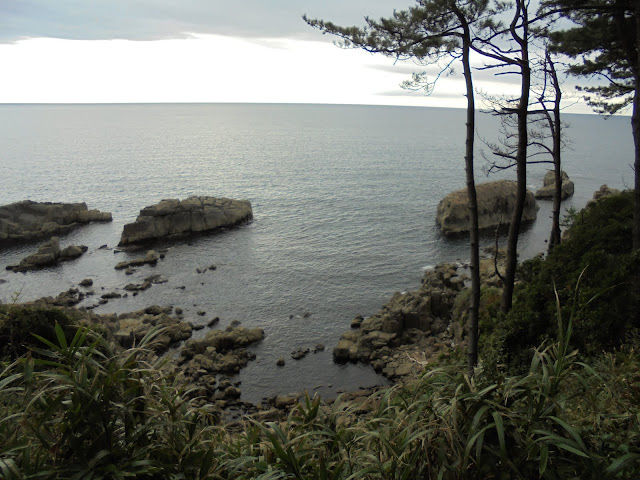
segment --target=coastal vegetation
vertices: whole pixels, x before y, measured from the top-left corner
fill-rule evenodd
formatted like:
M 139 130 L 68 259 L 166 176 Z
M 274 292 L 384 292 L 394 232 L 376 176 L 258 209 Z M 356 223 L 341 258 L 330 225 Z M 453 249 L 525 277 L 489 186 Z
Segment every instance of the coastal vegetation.
M 562 184 L 560 157 L 561 138 L 560 105 L 562 95 L 558 73 L 551 52 L 564 54 L 580 61 L 566 70 L 568 74 L 602 77 L 606 83 L 587 86 L 584 90 L 593 95 L 586 99 L 602 113 L 613 114 L 633 102 L 632 128 L 635 145 L 636 196 L 640 190 L 638 183 L 639 159 L 638 108 L 640 104 L 637 32 L 640 28 L 637 2 L 600 0 L 593 2 L 543 1 L 535 13 L 529 0 L 516 0 L 512 2 L 481 2 L 461 0 L 417 0 L 416 5 L 405 10 L 394 11 L 391 17 L 378 20 L 367 18 L 365 27 L 343 27 L 324 20 L 304 18 L 310 26 L 341 38 L 341 47 L 358 48 L 402 60 L 411 59 L 422 65 L 436 67 L 437 72 L 430 80 L 425 72 L 414 74 L 413 80 L 404 84 L 409 88 L 423 88 L 430 94 L 441 75 L 451 72 L 455 63 L 461 60 L 466 87 L 467 107 L 465 166 L 470 224 L 470 264 L 472 291 L 470 300 L 469 329 L 471 333 L 468 362 L 470 376 L 478 359 L 478 313 L 480 297 L 479 276 L 478 215 L 473 159 L 475 94 L 469 54 L 473 52 L 483 58 L 486 63 L 478 69 L 494 71 L 496 75 L 518 75 L 520 95 L 491 98 L 492 113 L 506 118 L 513 131 L 506 132 L 505 148 L 493 148 L 493 154 L 509 160 L 509 167 L 516 166 L 517 194 L 510 221 L 500 310 L 506 315 L 512 308 L 516 281 L 517 247 L 526 195 L 527 165 L 532 155 L 530 146 L 542 143 L 529 137 L 530 120 L 538 116 L 549 125 L 553 146 L 543 146 L 552 155 L 555 175 L 554 221 L 549 250 L 559 243 L 559 209 Z M 640 197 L 635 198 L 633 249 L 640 249 Z M 555 28 L 557 19 L 570 20 L 575 27 L 566 30 Z M 537 74 L 539 95 L 532 95 Z
M 296 478 L 300 479 L 499 478 L 636 478 L 640 468 L 640 386 L 637 326 L 631 313 L 638 303 L 632 276 L 639 260 L 632 250 L 633 194 L 628 192 L 599 200 L 581 212 L 570 214 L 568 237 L 547 256 L 522 264 L 512 310 L 505 316 L 499 312 L 499 289 L 484 286 L 480 312 L 482 337 L 479 366 L 470 378 L 462 351 L 429 365 L 415 364 L 423 373 L 416 379 L 382 389 L 361 403 L 341 397 L 333 401 L 305 396 L 281 421 L 268 422 L 247 417 L 226 425 L 207 403 L 195 397 L 178 371 L 152 353 L 154 342 L 163 332 L 152 328 L 136 347 L 123 350 L 106 340 L 98 326 L 75 326 L 75 320 L 59 310 L 3 305 L 0 314 L 0 333 L 4 346 L 0 378 L 0 475 L 6 479 L 129 478 Z M 455 308 L 465 309 L 463 300 Z

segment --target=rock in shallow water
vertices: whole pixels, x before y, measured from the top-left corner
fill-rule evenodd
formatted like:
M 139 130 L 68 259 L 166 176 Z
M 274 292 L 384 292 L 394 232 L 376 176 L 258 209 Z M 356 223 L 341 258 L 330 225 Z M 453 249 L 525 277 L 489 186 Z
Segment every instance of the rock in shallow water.
M 22 259 L 18 265 L 5 267 L 15 272 L 23 272 L 31 270 L 39 269 L 44 267 L 56 265 L 60 262 L 70 260 L 77 258 L 83 254 L 89 249 L 85 246 L 70 246 L 60 249 L 60 243 L 58 237 L 52 237 L 50 241 L 42 245 L 37 252 Z
M 501 180 L 476 185 L 477 201 L 478 201 L 479 229 L 485 229 L 495 227 L 499 225 L 509 225 L 515 204 L 517 188 L 517 183 L 513 181 Z M 438 205 L 436 221 L 444 234 L 456 234 L 470 231 L 470 215 L 466 188 L 448 194 Z M 523 222 L 536 220 L 538 207 L 533 192 L 527 190 L 525 205 L 522 217 Z
M 79 225 L 95 221 L 103 222 L 112 221 L 111 213 L 88 209 L 86 203 L 64 203 L 36 202 L 25 200 L 0 207 L 0 246 L 19 242 L 30 241 L 53 235 L 67 232 Z
M 236 200 L 203 196 L 199 197 L 194 196 L 184 200 L 170 199 L 163 200 L 157 204 L 142 209 L 135 222 L 125 225 L 119 245 L 127 245 L 149 241 L 173 235 L 203 232 L 236 225 L 251 219 L 252 215 L 251 203 L 247 200 Z
M 552 199 L 555 191 L 555 174 L 553 170 L 548 170 L 543 180 L 543 186 L 535 192 L 535 197 L 541 199 Z M 562 184 L 561 191 L 561 199 L 563 200 L 573 195 L 574 193 L 574 182 L 570 180 L 565 171 L 561 171 Z

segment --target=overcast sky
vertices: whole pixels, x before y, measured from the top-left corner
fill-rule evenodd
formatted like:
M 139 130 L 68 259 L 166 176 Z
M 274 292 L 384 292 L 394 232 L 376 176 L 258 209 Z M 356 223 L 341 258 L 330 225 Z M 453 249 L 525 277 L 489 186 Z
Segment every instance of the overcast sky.
M 464 84 L 460 73 L 441 79 L 432 95 L 400 89 L 401 82 L 424 68 L 410 62 L 396 63 L 391 59 L 357 50 L 343 50 L 331 44 L 333 39 L 307 26 L 300 16 L 330 20 L 342 25 L 362 25 L 364 16 L 378 17 L 391 15 L 394 9 L 403 9 L 412 4 L 411 0 L 237 0 L 233 2 L 218 0 L 0 0 L 0 59 L 4 72 L 0 78 L 0 103 L 80 102 L 84 103 L 119 102 L 257 102 L 375 104 L 465 107 Z M 476 72 L 476 86 L 486 93 L 517 93 L 517 77 L 493 77 L 491 73 Z M 575 106 L 573 111 L 589 111 Z

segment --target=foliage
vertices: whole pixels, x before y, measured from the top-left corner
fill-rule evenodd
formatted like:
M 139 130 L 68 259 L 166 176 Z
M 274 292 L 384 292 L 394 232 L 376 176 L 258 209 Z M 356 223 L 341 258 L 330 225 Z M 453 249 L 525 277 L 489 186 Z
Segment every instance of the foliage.
M 580 362 L 577 352 L 570 347 L 577 316 L 564 317 L 558 296 L 555 303 L 560 339 L 534 350 L 527 373 L 510 376 L 479 368 L 471 378 L 462 363 L 431 369 L 415 382 L 382 390 L 360 403 L 339 398 L 330 404 L 306 396 L 281 423 L 247 420 L 243 431 L 234 434 L 217 425 L 208 411 L 193 407 L 186 392 L 142 347 L 118 352 L 85 328 L 79 328 L 69 342 L 60 326 L 55 327 L 56 342 L 41 338 L 42 346 L 0 371 L 0 477 L 8 479 L 114 479 L 118 478 L 217 479 L 395 479 L 438 478 L 449 480 L 478 478 L 545 479 L 574 478 L 589 479 L 636 478 L 640 467 L 640 356 L 634 345 L 601 356 L 591 365 Z M 496 311 L 500 296 L 491 288 L 482 293 L 487 317 Z M 151 342 L 154 331 L 142 343 Z
M 635 2 L 631 0 L 595 0 L 588 3 L 574 0 L 545 0 L 541 3 L 544 11 L 560 10 L 563 16 L 570 19 L 576 25 L 571 28 L 552 32 L 551 37 L 555 50 L 579 61 L 570 66 L 569 73 L 589 79 L 599 75 L 605 82 L 580 88 L 587 93 L 587 100 L 599 113 L 614 114 L 631 103 L 637 87 L 638 62 Z
M 39 343 L 33 335 L 37 335 L 51 341 L 56 339 L 54 328 L 57 323 L 69 334 L 69 328 L 74 322 L 59 309 L 55 308 L 27 307 L 8 304 L 0 306 L 0 357 L 9 356 L 15 359 L 27 352 L 29 347 L 34 346 Z
M 571 214 L 572 226 L 568 232 L 568 237 L 550 253 L 546 259 L 536 258 L 523 263 L 519 271 L 519 285 L 516 291 L 513 309 L 508 315 L 486 320 L 482 325 L 485 336 L 483 346 L 497 363 L 504 363 L 511 368 L 525 369 L 532 349 L 548 338 L 555 338 L 558 334 L 555 316 L 555 304 L 551 300 L 556 288 L 566 316 L 572 298 L 576 296 L 579 315 L 576 321 L 573 345 L 586 355 L 593 355 L 620 345 L 629 331 L 638 327 L 636 314 L 638 299 L 633 277 L 640 259 L 631 250 L 631 235 L 633 211 L 633 192 L 626 192 L 621 195 L 603 198 L 578 214 Z M 585 272 L 578 292 L 575 287 L 583 271 Z
M 219 435 L 212 418 L 206 411 L 193 408 L 185 395 L 185 391 L 167 377 L 157 365 L 147 362 L 148 352 L 142 348 L 117 352 L 103 339 L 84 327 L 78 328 L 69 342 L 60 324 L 55 324 L 55 342 L 38 336 L 42 346 L 6 367 L 0 377 L 0 476 L 5 479 L 37 479 L 204 478 L 216 470 L 213 446 Z M 142 343 L 148 342 L 160 331 L 156 330 L 147 336 Z

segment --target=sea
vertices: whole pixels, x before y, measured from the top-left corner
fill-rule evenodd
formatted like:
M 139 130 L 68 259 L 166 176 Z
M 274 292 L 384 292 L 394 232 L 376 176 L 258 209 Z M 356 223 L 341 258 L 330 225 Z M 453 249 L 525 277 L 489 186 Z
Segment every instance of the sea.
M 114 222 L 84 226 L 61 238 L 62 245 L 86 245 L 89 251 L 77 260 L 35 272 L 13 273 L 4 269 L 37 249 L 37 242 L 0 251 L 0 301 L 4 303 L 28 301 L 67 290 L 86 278 L 93 278 L 95 295 L 80 305 L 93 306 L 102 292 L 121 292 L 127 283 L 139 283 L 150 274 L 160 274 L 169 280 L 134 297 L 114 299 L 94 310 L 99 313 L 124 313 L 156 304 L 183 308 L 185 319 L 199 326 L 219 316 L 218 329 L 233 323 L 265 329 L 265 340 L 251 348 L 256 357 L 237 377 L 244 401 L 257 402 L 274 395 L 306 391 L 330 397 L 342 391 L 385 384 L 386 380 L 366 365 L 338 365 L 332 361 L 332 350 L 354 317 L 374 315 L 395 292 L 417 289 L 424 271 L 441 262 L 468 262 L 469 254 L 466 238 L 449 239 L 440 234 L 435 222 L 437 203 L 449 192 L 465 187 L 464 156 L 465 110 L 415 107 L 277 104 L 112 104 L 108 105 L 0 105 L 0 205 L 25 200 L 60 202 L 86 202 L 89 208 L 112 212 Z M 249 224 L 210 235 L 156 243 L 154 249 L 168 249 L 165 258 L 154 267 L 141 267 L 130 277 L 113 268 L 118 262 L 140 256 L 144 251 L 122 252 L 116 248 L 124 224 L 134 221 L 140 209 L 166 198 L 186 198 L 195 194 L 251 200 L 255 217 Z M 565 115 L 563 168 L 575 183 L 575 195 L 562 205 L 581 209 L 602 184 L 621 189 L 633 187 L 633 143 L 629 116 Z M 484 142 L 496 142 L 501 127 L 497 118 L 487 114 L 477 115 L 476 182 L 515 177 L 515 170 L 486 175 L 491 155 Z M 545 251 L 550 228 L 551 201 L 539 201 L 538 220 L 524 229 L 519 242 L 521 260 Z M 529 167 L 528 183 L 531 190 L 540 187 L 549 164 L 536 164 Z M 293 361 L 291 351 L 323 344 L 326 349 Z M 482 237 L 482 248 L 494 244 L 492 233 Z M 281 356 L 287 361 L 284 367 L 275 366 Z M 195 338 L 206 334 L 208 327 L 194 334 Z M 213 264 L 218 269 L 196 272 Z

